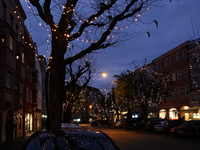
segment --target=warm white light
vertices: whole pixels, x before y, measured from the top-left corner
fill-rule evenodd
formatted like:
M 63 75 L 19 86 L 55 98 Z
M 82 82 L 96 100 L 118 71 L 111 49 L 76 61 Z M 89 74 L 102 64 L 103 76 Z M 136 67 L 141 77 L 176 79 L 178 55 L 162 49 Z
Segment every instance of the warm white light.
M 106 73 L 102 73 L 102 76 L 105 77 L 108 75 Z

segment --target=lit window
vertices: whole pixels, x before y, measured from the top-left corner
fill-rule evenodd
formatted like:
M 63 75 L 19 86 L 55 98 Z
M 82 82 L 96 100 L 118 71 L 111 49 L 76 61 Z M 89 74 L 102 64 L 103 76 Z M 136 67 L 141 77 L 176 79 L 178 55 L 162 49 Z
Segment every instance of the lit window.
M 22 53 L 22 63 L 24 63 L 24 53 Z
M 176 74 L 174 73 L 172 73 L 172 78 L 174 82 L 176 79 Z
M 9 39 L 9 47 L 12 51 L 13 49 L 13 38 L 10 34 Z

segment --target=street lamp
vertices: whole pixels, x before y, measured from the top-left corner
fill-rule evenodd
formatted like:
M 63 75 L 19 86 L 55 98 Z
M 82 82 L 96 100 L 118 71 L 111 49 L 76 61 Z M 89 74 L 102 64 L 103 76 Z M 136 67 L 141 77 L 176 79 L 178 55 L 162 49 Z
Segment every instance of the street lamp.
M 102 73 L 103 78 L 104 77 L 107 77 L 107 73 L 103 72 L 105 73 Z

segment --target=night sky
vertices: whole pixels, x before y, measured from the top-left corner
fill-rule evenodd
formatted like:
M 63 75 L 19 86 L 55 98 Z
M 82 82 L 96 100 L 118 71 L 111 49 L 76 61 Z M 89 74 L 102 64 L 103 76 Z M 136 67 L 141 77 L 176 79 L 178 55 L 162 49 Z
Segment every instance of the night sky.
M 110 47 L 106 49 L 98 51 L 97 60 L 97 72 L 93 79 L 91 80 L 90 85 L 101 89 L 103 85 L 103 87 L 108 88 L 114 78 L 113 77 L 114 74 L 119 74 L 127 69 L 131 70 L 135 69 L 133 65 L 128 65 L 133 61 L 137 61 L 141 66 L 144 62 L 145 58 L 147 58 L 147 62 L 149 63 L 154 59 L 159 56 L 174 48 L 188 40 L 195 39 L 200 37 L 200 0 L 172 0 L 172 2 L 169 0 L 164 0 L 156 3 L 156 6 L 151 6 L 149 10 L 139 18 L 145 23 L 137 22 L 135 25 L 133 24 L 124 30 L 127 32 L 138 32 L 142 30 L 144 33 L 130 40 L 124 42 L 118 47 Z M 25 23 L 27 27 L 32 34 L 33 41 L 40 45 L 44 41 L 45 41 L 49 33 L 44 27 L 39 26 L 37 21 L 31 16 L 29 17 L 28 9 L 26 0 L 20 0 L 27 16 Z M 47 47 L 49 43 L 46 42 L 37 48 L 40 55 L 49 54 L 45 51 L 51 49 Z M 103 78 L 101 75 L 102 72 L 107 72 L 107 77 Z M 155 22 L 152 21 L 155 20 L 158 22 L 158 29 L 156 26 Z M 147 30 L 150 33 L 151 37 L 148 37 Z M 31 28 L 27 25 L 30 24 Z

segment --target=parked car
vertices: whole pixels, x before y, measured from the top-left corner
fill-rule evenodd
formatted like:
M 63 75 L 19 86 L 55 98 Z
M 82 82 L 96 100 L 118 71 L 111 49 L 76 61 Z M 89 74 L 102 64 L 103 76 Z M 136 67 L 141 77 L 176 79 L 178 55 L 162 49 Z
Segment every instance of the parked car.
M 78 125 L 73 123 L 62 123 L 61 125 L 61 129 L 64 130 L 80 130 L 83 128 Z
M 163 127 L 167 120 L 163 120 L 165 121 L 160 121 L 156 124 L 154 126 L 154 131 L 161 132 L 163 132 Z
M 155 118 L 151 118 L 150 120 L 149 118 L 145 124 L 145 129 L 151 132 L 154 130 L 154 126 L 157 124 L 158 124 L 159 121 L 163 121 L 167 119 Z
M 190 120 L 192 121 L 187 121 L 182 123 L 178 128 L 177 130 L 177 134 L 178 136 L 193 137 L 198 137 L 199 133 L 198 132 L 198 128 L 200 128 L 200 120 Z
M 132 118 L 128 120 L 126 120 L 125 124 L 125 128 L 129 130 L 132 129 L 138 129 L 142 126 L 143 122 L 142 120 L 144 119 L 141 118 Z
M 173 134 L 175 132 L 175 128 L 180 125 L 180 124 L 184 122 L 185 121 L 181 119 L 179 120 L 167 120 L 164 125 L 163 128 L 163 132 L 167 134 Z
M 57 149 L 66 150 L 89 150 L 100 149 L 119 150 L 119 149 L 115 143 L 108 135 L 103 132 L 97 131 L 77 131 L 63 130 L 59 130 L 55 132 L 47 131 L 40 131 L 36 132 L 30 136 L 23 146 L 21 150 L 39 150 L 43 149 L 50 150 L 59 150 Z

